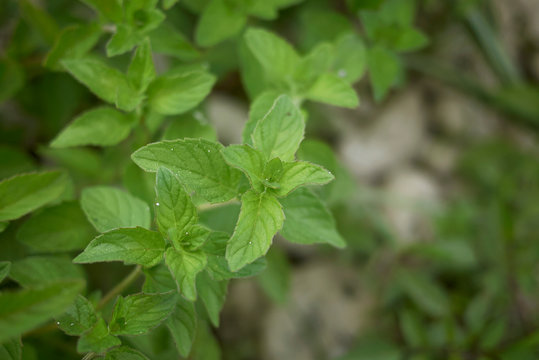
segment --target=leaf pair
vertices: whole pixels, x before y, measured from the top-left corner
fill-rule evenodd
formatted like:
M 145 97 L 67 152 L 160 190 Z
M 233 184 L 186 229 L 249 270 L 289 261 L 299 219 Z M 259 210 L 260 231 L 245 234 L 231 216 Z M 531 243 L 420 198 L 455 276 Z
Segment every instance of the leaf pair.
M 321 44 L 304 57 L 300 57 L 291 45 L 283 39 L 266 30 L 255 28 L 251 28 L 246 31 L 240 46 L 240 60 L 242 76 L 246 87 L 251 97 L 255 98 L 267 91 L 276 91 L 280 93 L 287 93 L 295 98 L 312 100 L 338 106 L 354 108 L 359 104 L 358 96 L 350 85 L 363 74 L 365 61 L 365 52 L 363 44 L 358 38 L 352 35 L 348 35 L 338 39 L 335 45 L 331 44 Z

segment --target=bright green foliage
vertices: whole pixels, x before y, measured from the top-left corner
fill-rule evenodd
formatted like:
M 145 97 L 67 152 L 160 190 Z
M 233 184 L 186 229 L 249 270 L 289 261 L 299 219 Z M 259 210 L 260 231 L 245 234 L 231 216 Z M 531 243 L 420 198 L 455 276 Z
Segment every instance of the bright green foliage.
M 0 261 L 0 282 L 9 275 L 11 267 L 11 262 L 7 261 Z
M 182 298 L 179 298 L 176 304 L 176 306 L 169 318 L 166 320 L 166 324 L 173 338 L 177 348 L 181 356 L 186 357 L 189 355 L 195 337 L 197 326 L 197 316 L 194 304 Z
M 127 77 L 133 87 L 140 92 L 144 92 L 150 83 L 155 77 L 155 70 L 153 62 L 151 45 L 149 39 L 147 39 L 137 47 L 135 54 L 131 62 L 127 73 Z
M 190 251 L 182 248 L 178 249 L 169 246 L 165 253 L 165 261 L 177 283 L 178 290 L 187 300 L 192 301 L 196 300 L 197 295 L 195 282 L 198 273 L 204 269 L 207 263 L 207 258 L 205 253 L 199 250 Z
M 233 235 L 230 240 L 226 250 L 226 258 L 232 271 L 236 271 L 255 260 L 266 253 L 270 246 L 273 237 L 277 231 L 281 229 L 284 219 L 284 215 L 280 204 L 273 196 L 264 193 L 258 194 L 252 190 L 245 193 L 242 197 L 242 206 L 239 218 Z
M 100 235 L 90 242 L 83 253 L 79 254 L 73 261 L 77 263 L 88 263 L 108 261 L 123 261 L 125 265 L 134 264 L 138 264 L 149 267 L 153 266 L 161 262 L 165 248 L 165 241 L 159 233 L 139 227 L 135 228 L 122 228 L 112 230 Z
M 228 280 L 220 281 L 213 281 L 207 272 L 202 272 L 197 279 L 197 287 L 199 295 L 203 302 L 211 322 L 215 327 L 219 326 L 219 314 L 224 304 L 227 292 Z
M 79 281 L 65 281 L 51 284 L 30 289 L 21 290 L 16 292 L 2 292 L 0 295 L 0 343 L 13 337 L 17 336 L 42 324 L 50 318 L 63 312 L 71 303 L 82 289 L 83 283 Z
M 302 188 L 295 191 L 286 197 L 280 200 L 283 206 L 285 218 L 284 226 L 280 233 L 283 237 L 292 242 L 305 244 L 322 243 L 327 243 L 337 247 L 345 247 L 344 239 L 337 232 L 335 221 L 332 215 L 321 200 L 308 189 Z
M 252 139 L 254 147 L 260 150 L 265 156 L 267 160 L 277 157 L 285 161 L 292 160 L 303 138 L 305 125 L 303 117 L 300 111 L 288 96 L 280 96 L 275 102 L 270 110 L 257 124 L 252 134 Z
M 49 284 L 53 284 L 61 281 L 74 280 L 84 281 L 84 273 L 81 267 L 72 263 L 70 259 L 66 256 L 33 256 L 12 262 L 10 277 L 24 287 L 29 288 Z
M 82 334 L 78 341 L 77 346 L 77 351 L 81 353 L 89 352 L 93 352 L 100 353 L 112 347 L 117 346 L 121 344 L 121 340 L 115 336 L 111 335 L 108 327 L 103 319 L 99 318 L 95 323 L 91 329 L 86 332 Z
M 62 252 L 83 249 L 92 238 L 95 231 L 89 223 L 77 202 L 65 202 L 48 208 L 47 208 L 26 220 L 20 228 L 17 234 L 17 240 L 23 243 L 36 251 L 49 253 Z
M 142 100 L 141 96 L 137 94 L 136 90 L 131 86 L 125 75 L 116 69 L 109 66 L 98 60 L 81 58 L 81 59 L 62 60 L 62 64 L 77 80 L 83 84 L 98 97 L 107 102 L 115 105 L 122 110 L 131 111 L 137 107 Z
M 174 172 L 188 191 L 194 191 L 199 196 L 212 203 L 225 201 L 229 200 L 237 195 L 240 178 L 240 173 L 227 165 L 220 152 L 223 147 L 218 143 L 200 139 L 187 139 L 172 141 L 164 141 L 147 145 L 136 151 L 132 156 L 133 161 L 145 171 L 156 172 L 161 165 Z
M 247 18 L 242 12 L 236 11 L 233 7 L 229 6 L 225 0 L 211 0 L 204 10 L 199 20 L 196 31 L 196 42 L 202 46 L 212 46 L 238 33 L 245 25 Z
M 123 18 L 121 0 L 81 0 L 85 3 L 94 9 L 102 16 L 106 19 L 112 21 L 116 23 L 121 22 L 122 18 Z
M 58 148 L 87 145 L 104 146 L 114 145 L 125 139 L 129 134 L 134 123 L 134 117 L 125 114 L 110 107 L 99 107 L 86 112 L 78 117 L 58 134 L 58 135 L 51 143 L 51 147 Z
M 216 80 L 214 76 L 204 71 L 188 71 L 183 73 L 177 74 L 164 75 L 155 79 L 150 85 L 148 89 L 148 103 L 151 109 L 159 114 L 168 115 L 174 115 L 184 113 L 190 110 L 199 104 L 209 93 Z
M 57 326 L 68 335 L 77 336 L 81 335 L 92 328 L 97 323 L 98 319 L 93 306 L 90 301 L 80 294 L 75 299 L 74 303 L 62 314 L 55 318 Z
M 302 161 L 297 161 L 295 162 L 290 162 L 282 164 L 282 171 L 279 182 L 280 186 L 279 188 L 275 190 L 276 195 L 280 196 L 284 196 L 298 187 L 306 185 L 323 185 L 333 180 L 334 176 L 327 170 L 320 166 Z
M 109 327 L 111 335 L 140 335 L 147 332 L 158 325 L 168 317 L 174 308 L 176 303 L 177 295 L 173 292 L 161 294 L 138 294 L 125 297 L 118 297 Z
M 368 50 L 369 73 L 374 91 L 374 98 L 379 101 L 384 98 L 390 88 L 394 85 L 401 70 L 400 69 L 401 66 L 398 58 L 389 51 L 381 47 L 376 46 Z
M 112 349 L 106 353 L 104 360 L 149 360 L 144 354 L 134 349 L 124 346 Z
M 111 187 L 99 186 L 84 189 L 81 195 L 81 206 L 88 219 L 99 232 L 105 232 L 117 228 L 141 226 L 139 227 L 150 228 L 150 210 L 147 204 L 135 197 L 119 189 Z
M 64 173 L 57 171 L 49 171 L 51 172 L 31 173 L 19 175 L 0 182 L 0 221 L 11 220 L 16 219 L 32 211 L 57 199 L 65 190 L 68 184 L 68 178 Z
M 156 209 L 157 223 L 160 231 L 166 236 L 171 229 L 182 235 L 188 228 L 197 223 L 197 214 L 196 209 L 193 203 L 176 176 L 171 171 L 164 167 L 160 167 L 157 172 L 156 181 Z
M 355 108 L 360 104 L 356 93 L 355 92 L 344 79 L 342 79 L 337 75 L 330 73 L 325 73 L 320 76 L 309 89 L 306 94 L 306 98 L 315 101 L 317 101 L 333 105 L 350 108 Z
M 266 161 L 263 154 L 249 145 L 232 145 L 220 150 L 226 162 L 230 165 L 244 172 L 248 177 L 252 187 L 258 191 L 263 191 L 264 172 Z

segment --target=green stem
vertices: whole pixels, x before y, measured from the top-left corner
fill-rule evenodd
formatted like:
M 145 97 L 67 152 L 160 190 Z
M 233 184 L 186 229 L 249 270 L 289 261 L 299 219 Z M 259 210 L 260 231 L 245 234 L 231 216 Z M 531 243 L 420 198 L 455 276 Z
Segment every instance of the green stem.
M 104 296 L 101 300 L 96 307 L 96 310 L 101 310 L 107 303 L 118 295 L 122 293 L 132 282 L 136 280 L 141 273 L 142 267 L 138 264 L 133 271 L 130 273 L 119 283 Z

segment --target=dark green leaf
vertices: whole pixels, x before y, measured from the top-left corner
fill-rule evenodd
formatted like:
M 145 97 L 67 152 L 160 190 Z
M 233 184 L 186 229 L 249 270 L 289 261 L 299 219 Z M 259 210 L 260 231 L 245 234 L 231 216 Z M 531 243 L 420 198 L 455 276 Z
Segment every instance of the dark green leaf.
M 108 327 L 103 319 L 99 317 L 99 319 L 90 330 L 84 333 L 79 339 L 77 343 L 77 351 L 80 353 L 92 352 L 99 353 L 103 352 L 109 348 L 117 346 L 121 344 L 120 339 L 115 336 L 111 335 Z
M 124 346 L 112 349 L 106 353 L 104 360 L 150 360 L 145 355 L 137 350 Z
M 0 261 L 0 282 L 1 282 L 9 275 L 11 267 L 11 262 L 7 261 Z
M 81 267 L 72 263 L 70 258 L 66 256 L 33 256 L 20 260 L 14 261 L 11 268 L 10 277 L 24 287 L 33 287 L 41 285 L 56 283 L 60 281 L 75 280 L 84 281 L 84 272 Z
M 166 320 L 166 324 L 175 342 L 177 349 L 181 356 L 186 357 L 188 356 L 195 338 L 197 326 L 197 315 L 195 309 L 194 304 L 182 298 L 179 298 L 175 308 L 170 317 Z
M 210 320 L 215 327 L 219 327 L 219 314 L 224 304 L 227 292 L 228 280 L 222 281 L 215 281 L 209 276 L 207 272 L 202 272 L 197 279 L 197 287 L 199 295 L 208 313 Z
M 92 328 L 98 319 L 93 306 L 91 302 L 82 295 L 78 295 L 73 304 L 66 310 L 67 311 L 54 319 L 56 319 L 56 323 L 60 329 L 69 335 L 77 336 L 81 335 Z

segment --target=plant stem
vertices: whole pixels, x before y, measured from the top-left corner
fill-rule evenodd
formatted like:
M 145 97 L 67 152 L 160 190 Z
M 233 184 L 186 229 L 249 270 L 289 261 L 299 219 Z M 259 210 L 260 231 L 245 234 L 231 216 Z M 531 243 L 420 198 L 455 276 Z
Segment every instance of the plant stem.
M 142 269 L 140 265 L 137 265 L 132 272 L 128 274 L 125 278 L 106 294 L 101 300 L 96 307 L 96 310 L 100 310 L 111 300 L 125 290 L 140 274 Z
M 84 360 L 90 360 L 94 358 L 96 354 L 92 352 L 88 353 L 81 359 Z

